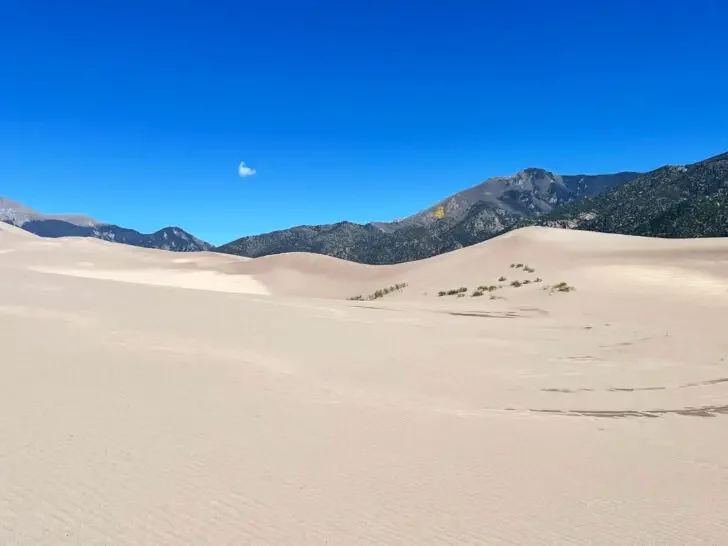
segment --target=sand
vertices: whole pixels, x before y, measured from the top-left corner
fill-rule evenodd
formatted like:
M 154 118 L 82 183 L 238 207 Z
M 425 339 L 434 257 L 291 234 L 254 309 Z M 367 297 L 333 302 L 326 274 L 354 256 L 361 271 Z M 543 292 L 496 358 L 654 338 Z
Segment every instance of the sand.
M 38 237 L 30 232 L 29 232 L 10 224 L 0 221 L 0 237 L 6 236 L 2 234 L 9 234 L 9 236 L 22 237 Z
M 383 267 L 364 266 L 316 255 L 290 254 L 251 260 L 211 253 L 177 254 L 85 239 L 46 240 L 3 228 L 0 232 L 0 538 L 1 544 L 661 544 L 723 544 L 728 534 L 728 346 L 728 240 L 660 240 L 535 228 L 520 230 L 482 244 L 419 262 Z M 401 281 L 408 286 L 374 301 L 347 301 Z M 499 299 L 469 296 L 477 285 L 504 285 L 492 293 Z M 438 291 L 467 286 L 467 297 L 437 296 Z M 566 293 L 545 289 L 563 281 L 577 290 Z M 511 280 L 543 280 L 512 288 Z M 534 273 L 509 265 L 527 263 Z

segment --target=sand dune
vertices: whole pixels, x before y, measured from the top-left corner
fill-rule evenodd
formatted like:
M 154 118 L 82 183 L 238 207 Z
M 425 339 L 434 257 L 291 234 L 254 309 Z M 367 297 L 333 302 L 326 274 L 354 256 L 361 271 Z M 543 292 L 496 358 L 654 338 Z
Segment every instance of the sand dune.
M 516 231 L 488 242 L 420 262 L 382 267 L 359 265 L 317 255 L 293 254 L 250 260 L 212 253 L 178 254 L 81 239 L 43 240 L 0 225 L 0 538 L 2 544 L 683 544 L 723 544 L 728 533 L 728 347 L 724 332 L 728 317 L 728 240 L 660 240 L 535 228 Z M 372 301 L 348 301 L 396 283 L 408 283 L 404 289 Z M 478 285 L 500 287 L 478 298 L 470 295 Z M 436 295 L 463 286 L 466 297 Z M 561 281 L 576 289 L 567 293 L 553 290 Z
M 37 236 L 29 232 L 15 226 L 0 221 L 0 237 L 6 236 L 5 233 L 9 236 L 28 237 L 37 237 Z
M 78 265 L 91 266 L 87 269 L 73 268 L 51 268 L 35 267 L 30 270 L 46 273 L 65 275 L 84 278 L 110 280 L 160 286 L 196 289 L 234 293 L 269 294 L 263 283 L 244 275 L 227 275 L 214 271 L 177 271 L 170 269 L 117 270 L 96 270 L 91 262 L 82 262 Z

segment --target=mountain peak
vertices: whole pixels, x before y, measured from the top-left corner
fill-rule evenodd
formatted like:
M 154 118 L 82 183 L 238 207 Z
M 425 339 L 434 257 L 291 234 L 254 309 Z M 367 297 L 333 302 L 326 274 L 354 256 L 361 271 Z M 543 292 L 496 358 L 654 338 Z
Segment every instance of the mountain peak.
M 515 174 L 518 175 L 523 175 L 532 177 L 537 176 L 551 177 L 556 176 L 552 173 L 544 169 L 536 167 L 528 167 Z

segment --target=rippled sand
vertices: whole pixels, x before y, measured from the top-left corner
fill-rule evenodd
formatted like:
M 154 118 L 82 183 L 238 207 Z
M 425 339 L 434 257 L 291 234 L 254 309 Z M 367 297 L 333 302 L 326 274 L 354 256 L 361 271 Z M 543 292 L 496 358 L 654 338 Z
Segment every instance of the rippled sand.
M 0 227 L 0 544 L 675 544 L 723 544 L 728 534 L 728 361 L 728 240 L 669 241 L 533 228 L 421 262 L 382 267 L 364 266 L 315 255 L 289 254 L 251 260 L 209 253 L 182 255 L 82 239 L 47 240 Z M 374 301 L 349 301 L 397 283 L 408 286 Z M 436 295 L 462 286 L 468 289 L 466 297 Z M 471 298 L 478 285 L 502 287 Z M 567 293 L 550 289 L 562 281 L 576 289 Z M 533 274 L 510 265 L 530 265 Z M 532 280 L 516 289 L 510 282 Z

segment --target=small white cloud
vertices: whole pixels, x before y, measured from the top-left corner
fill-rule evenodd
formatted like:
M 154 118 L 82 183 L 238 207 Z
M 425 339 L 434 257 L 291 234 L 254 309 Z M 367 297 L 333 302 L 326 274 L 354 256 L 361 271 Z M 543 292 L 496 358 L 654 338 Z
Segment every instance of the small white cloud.
M 239 176 L 244 178 L 245 177 L 252 176 L 256 174 L 256 170 L 247 166 L 246 166 L 245 162 L 241 162 L 238 169 L 239 175 Z

